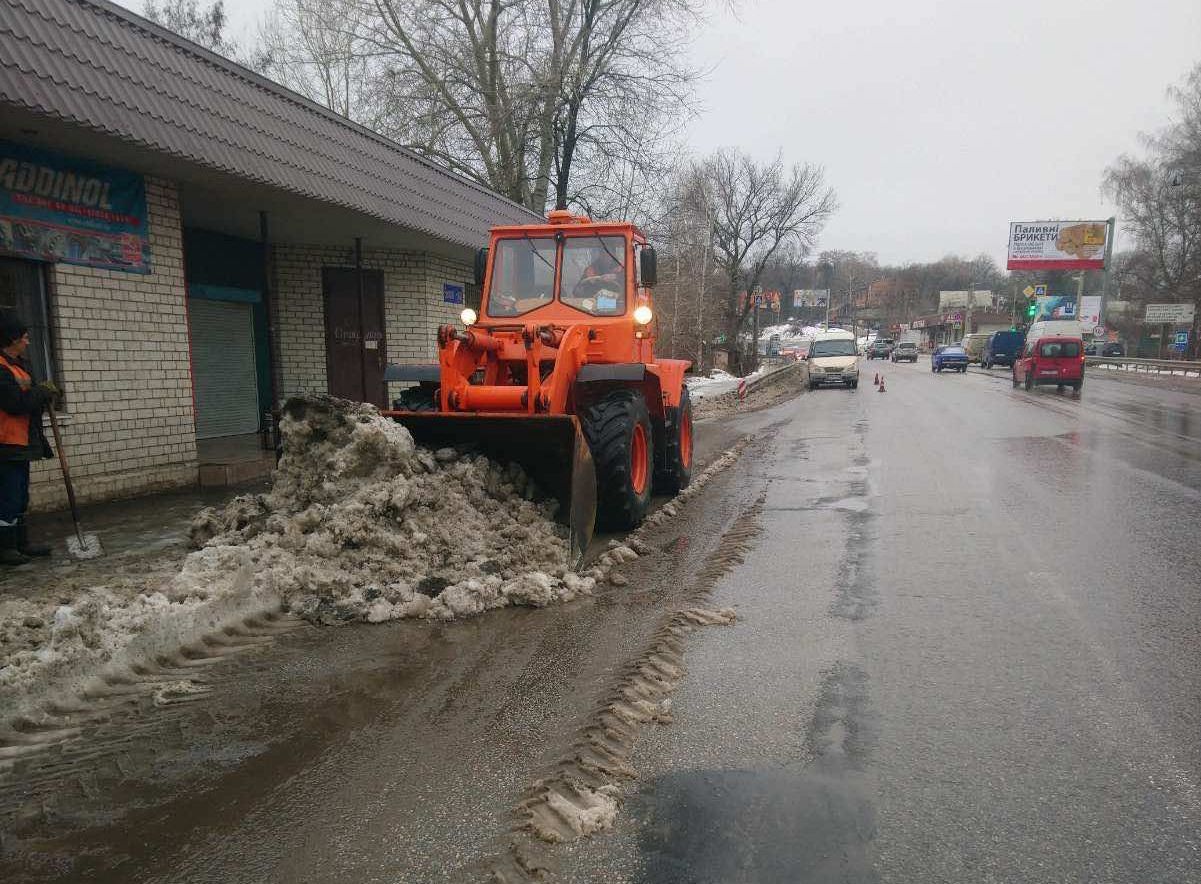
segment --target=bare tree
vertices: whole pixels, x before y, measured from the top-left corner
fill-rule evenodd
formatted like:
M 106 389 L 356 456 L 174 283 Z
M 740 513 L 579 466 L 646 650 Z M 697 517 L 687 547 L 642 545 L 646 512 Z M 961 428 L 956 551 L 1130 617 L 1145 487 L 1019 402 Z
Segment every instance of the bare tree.
M 682 56 L 690 26 L 694 23 L 702 6 L 692 0 L 549 0 L 552 25 L 559 20 L 570 35 L 554 115 L 553 179 L 556 208 L 588 202 L 587 191 L 601 181 L 613 181 L 613 167 L 621 168 L 632 178 L 663 177 L 666 167 L 655 164 L 655 157 L 665 157 L 664 142 L 692 110 L 691 89 L 698 72 L 684 64 Z M 581 166 L 586 171 L 584 176 L 572 173 Z
M 1195 67 L 1181 85 L 1168 91 L 1178 108 L 1176 118 L 1160 132 L 1145 138 L 1148 150 L 1145 158 L 1122 156 L 1105 172 L 1104 189 L 1114 197 L 1120 208 L 1124 228 L 1134 237 L 1137 255 L 1127 262 L 1128 272 L 1138 280 L 1138 288 L 1149 296 L 1170 301 L 1201 299 L 1201 64 Z
M 215 0 L 207 6 L 202 6 L 199 0 L 145 0 L 142 13 L 145 17 L 202 46 L 227 57 L 234 57 L 236 47 L 226 39 L 224 31 L 227 23 L 223 0 Z
M 376 115 L 376 85 L 381 72 L 360 35 L 363 19 L 363 8 L 359 0 L 281 0 L 259 26 L 259 39 L 253 66 L 265 75 L 341 115 L 374 128 L 379 125 Z
M 683 62 L 691 29 L 709 0 L 332 0 L 277 0 L 276 12 L 263 27 L 262 69 L 291 87 L 540 212 L 552 200 L 557 207 L 576 206 L 603 213 L 651 204 L 637 192 L 662 176 L 680 120 L 691 112 L 691 87 L 696 74 Z
M 718 151 L 700 166 L 703 186 L 694 189 L 693 198 L 708 202 L 703 211 L 712 221 L 714 259 L 723 276 L 723 312 L 726 328 L 726 347 L 736 368 L 742 365 L 740 334 L 753 305 L 753 297 L 739 298 L 741 292 L 753 293 L 770 261 L 780 250 L 791 248 L 804 255 L 837 206 L 834 191 L 825 184 L 822 168 L 805 164 L 786 168 L 781 157 L 762 164 L 742 152 L 730 149 Z

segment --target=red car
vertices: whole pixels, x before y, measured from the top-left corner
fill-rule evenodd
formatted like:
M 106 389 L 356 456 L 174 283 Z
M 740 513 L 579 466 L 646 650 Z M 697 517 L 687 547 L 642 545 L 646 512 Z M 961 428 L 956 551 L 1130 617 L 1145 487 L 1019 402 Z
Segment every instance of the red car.
M 1027 342 L 1020 356 L 1013 364 L 1012 383 L 1015 388 L 1022 384 L 1029 391 L 1036 385 L 1055 385 L 1061 393 L 1068 385 L 1078 392 L 1083 384 L 1085 354 L 1082 339 L 1062 336 L 1048 336 Z

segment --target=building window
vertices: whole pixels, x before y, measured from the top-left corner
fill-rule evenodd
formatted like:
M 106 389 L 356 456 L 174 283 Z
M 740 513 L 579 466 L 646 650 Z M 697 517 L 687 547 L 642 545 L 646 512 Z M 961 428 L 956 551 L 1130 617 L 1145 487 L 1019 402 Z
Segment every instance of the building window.
M 26 357 L 37 381 L 55 378 L 45 280 L 42 263 L 4 257 L 0 257 L 0 308 L 14 312 L 29 328 L 30 346 Z

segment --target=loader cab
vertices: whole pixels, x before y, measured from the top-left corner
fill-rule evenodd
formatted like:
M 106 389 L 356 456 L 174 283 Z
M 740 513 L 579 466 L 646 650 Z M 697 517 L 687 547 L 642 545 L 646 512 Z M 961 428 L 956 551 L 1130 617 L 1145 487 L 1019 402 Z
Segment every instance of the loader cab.
M 478 325 L 485 328 L 505 326 L 515 322 L 567 324 L 632 318 L 639 305 L 649 308 L 649 285 L 653 284 L 655 258 L 642 233 L 630 223 L 593 223 L 586 217 L 558 211 L 550 213 L 547 224 L 495 229 L 483 265 L 483 298 Z

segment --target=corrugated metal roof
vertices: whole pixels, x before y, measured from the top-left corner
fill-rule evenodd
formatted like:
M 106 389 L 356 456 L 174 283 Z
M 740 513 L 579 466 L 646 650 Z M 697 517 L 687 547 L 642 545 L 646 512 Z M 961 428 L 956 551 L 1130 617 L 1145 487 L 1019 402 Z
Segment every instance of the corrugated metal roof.
M 258 75 L 104 0 L 0 0 L 0 101 L 70 122 L 176 157 L 266 185 L 334 204 L 455 243 L 474 246 L 486 239 L 490 225 L 529 222 L 541 217 L 478 185 L 460 177 Z

